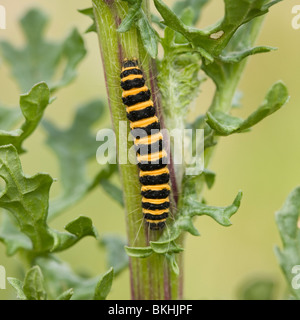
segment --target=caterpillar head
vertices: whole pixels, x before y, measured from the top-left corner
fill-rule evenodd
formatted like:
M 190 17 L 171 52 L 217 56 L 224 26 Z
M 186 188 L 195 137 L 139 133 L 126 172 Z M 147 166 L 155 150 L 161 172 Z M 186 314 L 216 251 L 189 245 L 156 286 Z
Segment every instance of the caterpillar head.
M 136 67 L 138 66 L 138 62 L 137 58 L 132 58 L 134 59 L 130 60 L 126 58 L 126 59 L 123 60 L 122 67 L 125 68 L 132 67 Z

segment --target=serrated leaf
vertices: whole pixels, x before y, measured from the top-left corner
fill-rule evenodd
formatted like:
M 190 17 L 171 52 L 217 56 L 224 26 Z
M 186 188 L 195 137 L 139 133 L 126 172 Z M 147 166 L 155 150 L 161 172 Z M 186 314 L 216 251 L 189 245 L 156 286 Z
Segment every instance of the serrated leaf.
M 107 234 L 107 235 L 102 236 L 100 244 L 105 247 L 106 251 L 107 259 L 107 266 L 109 267 L 113 267 L 115 275 L 119 274 L 123 270 L 128 267 L 128 257 L 125 251 L 124 247 L 126 243 L 126 239 L 122 237 L 115 235 L 111 234 Z
M 231 205 L 226 207 L 220 207 L 208 206 L 197 201 L 190 197 L 185 200 L 184 210 L 185 214 L 191 217 L 195 216 L 199 216 L 206 215 L 212 218 L 222 226 L 230 226 L 231 224 L 230 218 L 236 213 L 240 206 L 242 196 L 242 192 L 239 192 Z
M 242 1 L 230 0 L 224 0 L 225 6 L 225 14 L 222 20 L 221 20 L 212 27 L 201 30 L 185 25 L 173 11 L 161 0 L 154 0 L 155 6 L 162 16 L 166 25 L 176 31 L 182 34 L 196 48 L 202 49 L 199 51 L 203 57 L 210 62 L 213 62 L 213 58 L 219 55 L 226 46 L 239 27 L 259 16 L 263 15 L 268 12 L 269 7 L 277 2 L 270 2 L 266 5 L 264 0 L 246 0 Z
M 45 82 L 41 82 L 33 86 L 31 90 L 27 93 L 20 96 L 20 108 L 23 114 L 25 121 L 20 129 L 10 131 L 0 130 L 0 145 L 13 144 L 17 149 L 19 153 L 25 152 L 22 145 L 26 138 L 28 138 L 34 131 L 37 127 L 40 122 L 44 112 L 45 108 L 49 105 L 50 95 L 50 90 Z
M 43 275 L 40 268 L 38 266 L 34 266 L 27 272 L 25 278 L 23 286 L 23 291 L 25 295 L 28 300 L 46 300 L 47 298 L 47 294 L 44 287 L 44 280 Z
M 18 83 L 22 91 L 26 91 L 35 84 L 43 80 L 48 83 L 51 91 L 56 90 L 62 86 L 67 84 L 72 81 L 75 75 L 75 69 L 78 63 L 82 60 L 86 53 L 84 46 L 83 41 L 78 32 L 74 29 L 67 38 L 59 43 L 54 43 L 44 39 L 44 35 L 45 29 L 48 23 L 48 18 L 44 13 L 37 9 L 33 9 L 28 11 L 24 17 L 20 21 L 22 29 L 24 33 L 26 42 L 24 48 L 16 48 L 7 41 L 0 41 L 0 48 L 6 61 L 11 65 L 12 72 Z M 61 62 L 65 62 L 65 67 L 60 80 L 55 79 L 57 72 L 60 68 Z
M 51 250 L 51 252 L 63 251 L 74 245 L 83 238 L 89 236 L 93 237 L 98 238 L 98 234 L 95 228 L 92 223 L 92 221 L 90 218 L 81 216 L 67 224 L 64 229 L 70 233 L 64 233 L 56 231 L 55 232 L 51 232 L 54 239 L 54 244 Z
M 112 268 L 110 268 L 101 278 L 98 283 L 96 287 L 94 296 L 94 300 L 105 300 L 109 293 L 110 293 L 114 276 L 114 269 Z
M 131 247 L 125 246 L 125 250 L 127 254 L 131 257 L 138 258 L 146 258 L 150 256 L 153 252 L 152 248 L 150 247 Z
M 43 121 L 43 125 L 46 130 L 48 135 L 47 139 L 47 143 L 53 150 L 58 159 L 60 168 L 60 179 L 63 189 L 62 193 L 50 203 L 50 209 L 49 218 L 52 219 L 61 212 L 81 199 L 89 190 L 97 185 L 99 181 L 99 175 L 96 176 L 92 182 L 86 175 L 88 161 L 95 157 L 96 151 L 100 144 L 95 139 L 95 135 L 91 131 L 91 126 L 102 117 L 104 113 L 104 103 L 100 100 L 95 100 L 79 107 L 76 112 L 73 122 L 69 128 L 65 129 L 57 128 L 54 124 L 49 121 Z
M 207 64 L 203 64 L 202 68 L 206 73 L 215 83 L 219 91 L 226 87 L 224 84 L 233 81 L 238 75 L 239 69 L 245 65 L 246 60 L 250 55 L 267 52 L 274 50 L 275 48 L 263 46 L 253 47 L 253 43 L 258 31 L 258 27 L 260 26 L 260 22 L 254 19 L 241 26 L 233 35 L 226 47 L 220 52 L 218 57 L 215 57 L 213 63 Z
M 9 277 L 7 279 L 11 286 L 15 289 L 17 294 L 17 298 L 21 300 L 27 300 L 25 293 L 24 295 L 23 286 L 23 282 L 15 278 Z
M 6 184 L 5 189 L 0 196 L 0 206 L 9 211 L 17 220 L 21 231 L 31 239 L 33 245 L 33 249 L 37 251 L 43 251 L 51 248 L 53 244 L 53 239 L 46 224 L 46 220 L 48 207 L 49 190 L 53 180 L 49 175 L 41 173 L 31 177 L 25 177 L 23 173 L 18 155 L 16 149 L 12 145 L 8 146 L 0 146 L 0 175 Z
M 98 237 L 97 231 L 96 230 L 92 223 L 91 219 L 87 217 L 82 216 L 78 218 L 69 223 L 65 226 L 65 230 L 75 235 L 79 238 L 80 238 L 84 237 L 88 235 L 96 237 Z
M 207 122 L 211 128 L 215 131 L 217 135 L 226 136 L 235 133 L 245 132 L 268 116 L 272 114 L 281 108 L 287 102 L 289 97 L 287 89 L 285 85 L 281 82 L 276 82 L 269 91 L 262 105 L 245 120 L 238 118 L 232 116 L 218 111 L 213 114 L 209 112 L 207 114 Z
M 30 177 L 24 175 L 22 170 L 20 161 L 16 150 L 14 146 L 9 145 L 0 147 L 0 176 L 6 183 L 5 188 L 0 195 L 0 207 L 9 211 L 17 221 L 20 231 L 26 235 L 32 242 L 32 251 L 40 253 L 49 252 L 53 250 L 58 251 L 64 250 L 77 242 L 84 236 L 91 235 L 95 235 L 94 229 L 91 225 L 91 221 L 87 218 L 80 218 L 76 220 L 67 227 L 74 233 L 64 233 L 58 232 L 52 229 L 47 225 L 47 221 L 49 198 L 49 193 L 53 180 L 48 174 L 40 173 Z
M 293 273 L 293 268 L 300 265 L 300 231 L 299 227 L 300 211 L 300 187 L 297 187 L 290 193 L 283 206 L 275 215 L 277 227 L 278 227 L 283 245 L 283 249 L 275 248 L 275 252 L 281 268 L 284 274 L 288 286 L 290 291 L 296 299 L 300 300 L 300 290 L 293 287 L 293 278 L 297 274 Z

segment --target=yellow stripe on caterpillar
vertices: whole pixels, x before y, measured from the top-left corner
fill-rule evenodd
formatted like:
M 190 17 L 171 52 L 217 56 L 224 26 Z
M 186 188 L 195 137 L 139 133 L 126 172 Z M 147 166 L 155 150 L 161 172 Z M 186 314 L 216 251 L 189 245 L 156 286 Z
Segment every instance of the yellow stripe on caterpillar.
M 167 209 L 158 210 L 154 210 L 144 209 L 143 207 L 143 214 L 146 214 L 157 215 L 157 216 L 170 211 Z M 162 220 L 165 221 L 165 220 L 166 219 Z
M 149 101 L 139 103 L 137 104 L 126 108 L 126 111 L 129 113 L 133 111 L 136 111 L 144 109 L 144 108 L 154 106 L 154 105 L 152 100 L 147 100 Z
M 164 222 L 167 220 L 165 219 L 159 220 L 155 220 L 145 219 L 147 223 L 154 224 L 159 224 L 160 222 Z
M 133 129 L 146 127 L 151 124 L 157 122 L 158 122 L 158 118 L 155 116 L 152 117 L 136 121 L 130 123 L 130 127 L 133 131 Z
M 144 198 L 143 196 L 142 201 L 142 202 L 146 203 L 145 202 L 158 205 L 161 204 L 165 203 L 166 202 L 170 202 L 169 199 L 169 197 L 162 199 L 152 199 Z M 165 208 L 164 210 L 166 210 Z
M 161 151 L 150 154 L 142 155 L 137 155 L 137 158 L 138 162 L 145 162 L 145 161 L 149 162 L 153 162 L 161 159 L 168 156 L 165 150 L 163 150 Z
M 164 174 L 169 174 L 169 171 L 167 167 L 166 168 L 158 169 L 159 170 L 148 171 L 144 171 L 140 170 L 139 176 L 141 177 L 146 176 L 154 176 Z
M 133 67 L 122 68 L 122 73 L 124 71 L 136 69 L 140 70 L 139 67 L 135 66 Z
M 143 78 L 143 75 L 138 75 L 132 74 L 128 76 L 121 79 L 123 83 L 124 82 L 130 80 L 139 79 Z
M 163 139 L 163 137 L 161 132 L 158 132 L 158 133 L 151 135 L 138 139 L 134 139 L 134 144 L 136 145 L 140 145 L 151 144 Z
M 125 98 L 129 96 L 138 94 L 139 93 L 144 91 L 148 91 L 149 90 L 147 86 L 144 86 L 140 88 L 135 88 L 128 90 L 123 91 L 122 96 L 122 98 Z
M 165 189 L 170 190 L 171 190 L 170 185 L 168 184 L 162 184 L 160 185 L 142 185 L 141 190 L 142 192 L 149 191 L 149 190 L 152 191 L 160 191 Z

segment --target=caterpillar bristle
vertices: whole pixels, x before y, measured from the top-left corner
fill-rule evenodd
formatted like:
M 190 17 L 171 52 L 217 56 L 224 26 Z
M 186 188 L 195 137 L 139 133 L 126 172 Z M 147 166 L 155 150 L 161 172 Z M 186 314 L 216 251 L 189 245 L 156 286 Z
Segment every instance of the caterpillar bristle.
M 163 145 L 163 137 L 160 131 L 160 124 L 156 114 L 156 110 L 153 102 L 151 99 L 151 92 L 145 84 L 145 80 L 143 74 L 138 65 L 138 60 L 135 58 L 131 59 L 124 59 L 122 64 L 121 79 L 121 86 L 123 90 L 122 101 L 126 105 L 127 117 L 130 122 L 131 132 L 135 139 L 134 141 L 140 172 L 141 193 L 143 197 L 142 204 L 144 218 L 149 226 L 151 230 L 160 230 L 164 228 L 169 214 L 170 201 L 169 200 L 170 191 L 169 180 L 169 171 L 167 167 L 167 155 Z

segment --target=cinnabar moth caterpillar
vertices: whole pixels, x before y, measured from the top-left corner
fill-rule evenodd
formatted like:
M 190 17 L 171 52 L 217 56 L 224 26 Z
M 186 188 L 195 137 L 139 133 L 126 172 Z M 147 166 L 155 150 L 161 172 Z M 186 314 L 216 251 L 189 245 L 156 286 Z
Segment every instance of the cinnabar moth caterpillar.
M 167 154 L 163 147 L 163 137 L 160 131 L 160 124 L 156 114 L 156 110 L 153 102 L 151 99 L 151 92 L 145 84 L 143 73 L 138 67 L 138 63 L 136 59 L 131 60 L 125 59 L 122 64 L 121 81 L 121 86 L 123 90 L 122 98 L 123 102 L 126 106 L 127 117 L 130 121 L 131 133 L 134 137 L 134 143 L 137 153 L 138 166 L 140 170 L 140 177 L 143 214 L 146 221 L 152 230 L 158 230 L 164 227 L 168 216 L 170 203 L 169 196 L 171 189 L 169 183 L 169 171 L 167 167 Z

